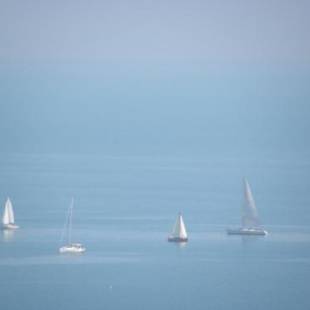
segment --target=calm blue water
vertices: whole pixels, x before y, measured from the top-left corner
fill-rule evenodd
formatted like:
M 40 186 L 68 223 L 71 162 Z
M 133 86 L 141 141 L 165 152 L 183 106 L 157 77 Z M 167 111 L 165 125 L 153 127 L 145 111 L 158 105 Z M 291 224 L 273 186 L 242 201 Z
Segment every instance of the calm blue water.
M 59 154 L 32 155 L 28 154 L 2 154 L 0 158 L 0 200 L 3 204 L 7 196 L 11 197 L 20 229 L 10 234 L 1 232 L 0 255 L 0 295 L 1 305 L 10 310 L 29 309 L 95 309 L 205 309 L 259 309 L 310 309 L 309 288 L 310 266 L 310 199 L 307 180 L 310 170 L 310 160 L 291 155 L 281 158 L 266 157 L 262 159 L 234 157 L 142 157 Z M 243 175 L 247 177 L 252 187 L 261 219 L 270 234 L 266 237 L 227 237 L 224 228 L 239 224 L 239 212 L 242 201 L 242 179 Z M 87 252 L 81 256 L 62 256 L 58 254 L 61 232 L 70 200 L 73 195 L 75 202 L 73 239 L 87 246 Z M 167 243 L 166 238 L 180 209 L 183 213 L 190 240 L 185 246 Z

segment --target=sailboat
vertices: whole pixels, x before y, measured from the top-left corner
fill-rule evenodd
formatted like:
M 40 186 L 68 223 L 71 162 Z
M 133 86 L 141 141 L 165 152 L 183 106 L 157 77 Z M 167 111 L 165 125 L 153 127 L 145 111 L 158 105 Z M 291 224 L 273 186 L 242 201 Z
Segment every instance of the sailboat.
M 65 236 L 67 244 L 60 247 L 59 252 L 62 253 L 74 253 L 72 254 L 78 253 L 82 253 L 86 251 L 86 249 L 82 244 L 78 243 L 72 243 L 71 238 L 72 240 L 72 223 L 73 209 L 74 201 L 72 198 L 71 204 L 69 208 L 68 213 L 65 224 L 64 231 L 62 235 L 62 242 Z
M 181 213 L 179 213 L 179 214 L 174 225 L 172 232 L 168 237 L 168 241 L 171 242 L 187 242 L 188 240 L 188 238 L 184 222 Z
M 15 225 L 14 213 L 12 204 L 10 198 L 7 198 L 7 200 L 4 207 L 4 211 L 2 219 L 2 225 L 3 229 L 13 230 L 19 228 L 19 226 Z
M 244 189 L 245 201 L 243 209 L 242 223 L 242 227 L 240 228 L 231 229 L 227 229 L 227 233 L 230 235 L 267 235 L 267 231 L 262 228 L 259 221 L 257 210 L 255 203 L 250 186 L 247 180 L 245 178 L 244 180 Z

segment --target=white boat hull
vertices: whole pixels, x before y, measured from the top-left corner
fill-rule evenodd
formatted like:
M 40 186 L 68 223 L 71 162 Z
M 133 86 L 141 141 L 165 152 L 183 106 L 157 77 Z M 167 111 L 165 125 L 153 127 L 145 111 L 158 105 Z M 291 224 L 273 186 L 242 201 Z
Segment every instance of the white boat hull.
M 60 254 L 61 253 L 70 253 L 75 254 L 84 253 L 86 250 L 86 248 L 82 246 L 64 246 L 59 249 Z
M 227 234 L 230 235 L 247 235 L 252 236 L 250 235 L 259 236 L 264 236 L 268 234 L 269 233 L 265 230 L 260 228 L 238 228 L 236 229 L 227 229 Z
M 5 230 L 14 230 L 19 228 L 19 226 L 14 224 L 3 224 L 2 229 Z

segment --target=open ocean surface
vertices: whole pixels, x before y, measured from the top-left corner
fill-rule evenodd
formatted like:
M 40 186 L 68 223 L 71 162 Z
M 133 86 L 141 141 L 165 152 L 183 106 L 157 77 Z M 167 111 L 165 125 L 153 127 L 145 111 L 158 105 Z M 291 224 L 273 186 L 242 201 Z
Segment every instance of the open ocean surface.
M 280 158 L 268 155 L 263 158 L 217 157 L 154 157 L 57 154 L 0 154 L 0 201 L 3 206 L 7 196 L 11 197 L 15 212 L 16 222 L 21 228 L 14 232 L 1 231 L 0 256 L 0 308 L 11 310 L 37 309 L 54 310 L 104 309 L 109 310 L 132 309 L 161 310 L 188 309 L 202 310 L 232 309 L 245 310 L 252 309 L 310 310 L 309 284 L 310 274 L 310 205 L 309 184 L 310 158 L 301 158 L 293 154 Z M 270 234 L 266 237 L 227 236 L 224 229 L 239 225 L 243 195 L 242 176 L 247 177 L 252 188 L 261 220 Z M 58 254 L 62 229 L 72 195 L 75 200 L 73 220 L 73 239 L 84 244 L 87 249 L 86 254 L 73 256 Z M 183 246 L 168 243 L 166 239 L 180 210 L 182 211 L 189 235 L 189 243 Z

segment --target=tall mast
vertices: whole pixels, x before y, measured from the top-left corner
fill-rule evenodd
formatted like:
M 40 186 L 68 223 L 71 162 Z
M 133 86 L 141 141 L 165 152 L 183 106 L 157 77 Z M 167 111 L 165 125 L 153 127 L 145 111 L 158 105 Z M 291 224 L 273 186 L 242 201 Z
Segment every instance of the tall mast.
M 69 211 L 69 225 L 68 238 L 69 244 L 71 244 L 72 234 L 72 223 L 73 209 L 74 201 L 73 196 L 71 202 L 71 203 Z

